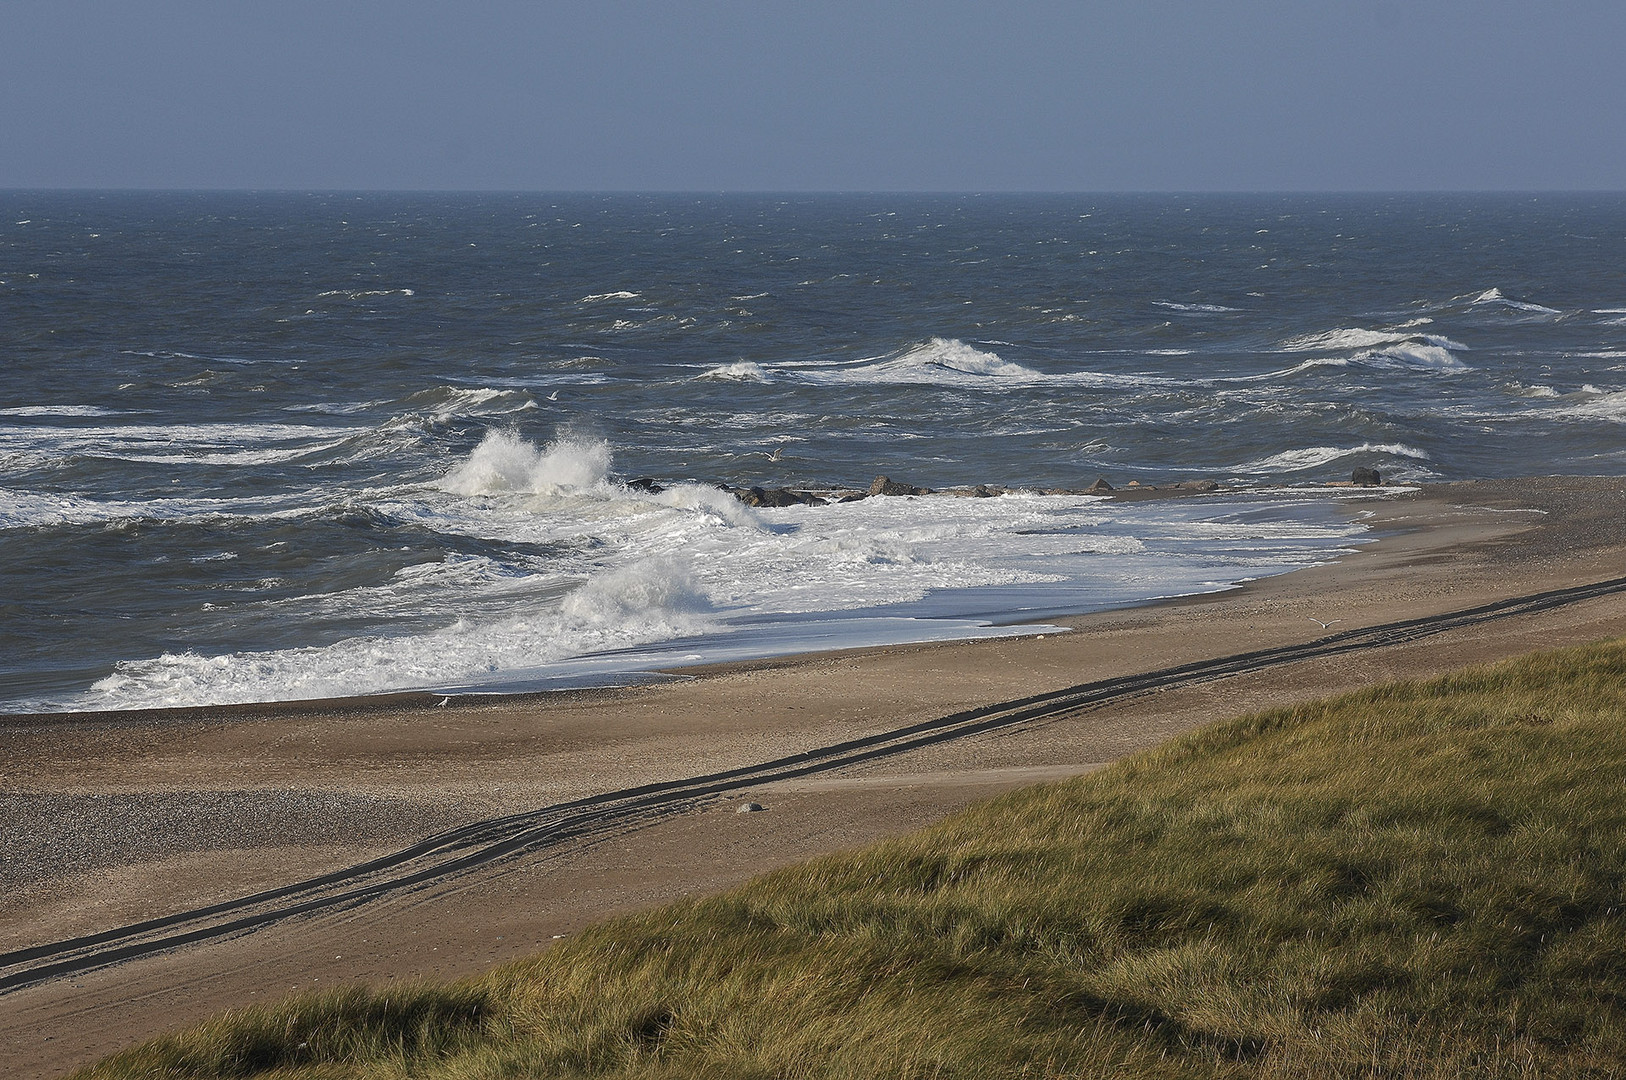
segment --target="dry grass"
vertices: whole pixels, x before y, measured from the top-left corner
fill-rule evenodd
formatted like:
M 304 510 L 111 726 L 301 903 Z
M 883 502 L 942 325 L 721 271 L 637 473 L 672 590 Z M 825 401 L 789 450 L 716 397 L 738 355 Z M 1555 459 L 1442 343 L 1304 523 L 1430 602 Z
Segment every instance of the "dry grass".
M 1538 655 L 1428 683 L 1408 683 L 1215 725 L 1088 778 L 1014 793 L 902 840 L 776 872 L 730 893 L 608 923 L 544 954 L 458 985 L 310 995 L 236 1014 L 123 1053 L 80 1075 L 90 1077 L 846 1077 L 1614 1077 L 1626 1071 L 1626 643 Z

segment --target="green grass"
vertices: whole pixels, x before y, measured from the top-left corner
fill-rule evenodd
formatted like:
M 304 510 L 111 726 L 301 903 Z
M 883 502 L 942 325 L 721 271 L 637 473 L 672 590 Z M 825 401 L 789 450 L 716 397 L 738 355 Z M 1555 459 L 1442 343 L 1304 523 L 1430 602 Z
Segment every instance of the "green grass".
M 1011 793 L 907 838 L 785 869 L 725 894 L 607 923 L 540 955 L 459 984 L 307 995 L 234 1014 L 128 1051 L 78 1075 L 88 1077 L 1051 1077 L 1601 1077 L 1626 1073 L 1626 642 L 1534 656 L 1425 683 L 1399 683 L 1311 705 L 1216 724 L 1085 779 Z

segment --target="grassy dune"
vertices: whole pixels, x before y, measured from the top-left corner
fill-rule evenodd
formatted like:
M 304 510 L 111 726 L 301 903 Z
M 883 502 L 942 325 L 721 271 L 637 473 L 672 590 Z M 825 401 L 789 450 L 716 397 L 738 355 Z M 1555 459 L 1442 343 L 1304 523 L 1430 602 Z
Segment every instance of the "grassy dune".
M 608 923 L 541 955 L 460 984 L 314 994 L 241 1012 L 128 1051 L 82 1073 L 81 1077 L 1035 1077 L 1626 1076 L 1626 642 L 1535 656 L 1426 683 L 1400 683 L 1307 706 L 1217 724 L 1085 779 L 1016 792 L 904 839 L 790 868 L 723 895 Z

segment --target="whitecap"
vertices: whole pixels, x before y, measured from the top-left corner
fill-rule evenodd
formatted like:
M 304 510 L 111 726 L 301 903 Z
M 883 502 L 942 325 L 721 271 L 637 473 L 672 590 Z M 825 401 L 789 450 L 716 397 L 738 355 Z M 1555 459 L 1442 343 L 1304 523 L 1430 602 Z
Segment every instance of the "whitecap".
M 1472 370 L 1443 346 L 1431 341 L 1424 342 L 1405 341 L 1357 355 L 1353 360 L 1372 366 L 1440 372 L 1461 372 Z
M 1234 313 L 1243 310 L 1237 308 L 1214 304 L 1196 303 L 1184 303 L 1156 300 L 1151 303 L 1156 306 L 1183 313 Z
M 617 291 L 598 294 L 591 294 L 581 298 L 577 303 L 594 303 L 612 300 L 628 300 L 642 298 L 640 293 L 625 291 Z
M 762 366 L 754 362 L 741 361 L 713 367 L 696 376 L 696 378 L 738 382 L 766 383 L 771 381 L 769 374 Z
M 1468 346 L 1440 335 L 1419 335 L 1405 331 L 1410 326 L 1394 329 L 1342 328 L 1288 339 L 1277 346 L 1279 351 L 1287 352 L 1368 350 L 1409 342 L 1422 342 L 1449 350 L 1468 350 Z
M 1491 305 L 1500 306 L 1515 310 L 1544 315 L 1558 315 L 1562 314 L 1559 310 L 1537 304 L 1510 299 L 1503 294 L 1499 288 L 1491 288 L 1476 295 L 1469 301 L 1471 305 L 1480 306 Z
M 415 290 L 408 288 L 394 289 L 348 290 L 341 289 L 324 291 L 317 294 L 319 298 L 343 297 L 350 300 L 357 300 L 398 295 L 408 297 L 415 296 Z

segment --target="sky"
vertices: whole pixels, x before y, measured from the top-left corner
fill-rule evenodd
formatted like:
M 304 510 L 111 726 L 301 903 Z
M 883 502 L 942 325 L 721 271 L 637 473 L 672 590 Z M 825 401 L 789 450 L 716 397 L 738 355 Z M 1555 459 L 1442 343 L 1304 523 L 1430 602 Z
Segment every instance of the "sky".
M 738 0 L 393 0 L 142 0 L 0 0 L 0 188 L 76 188 L 643 191 L 1193 191 L 1626 190 L 1626 4 L 1616 0 L 938 0 Z

